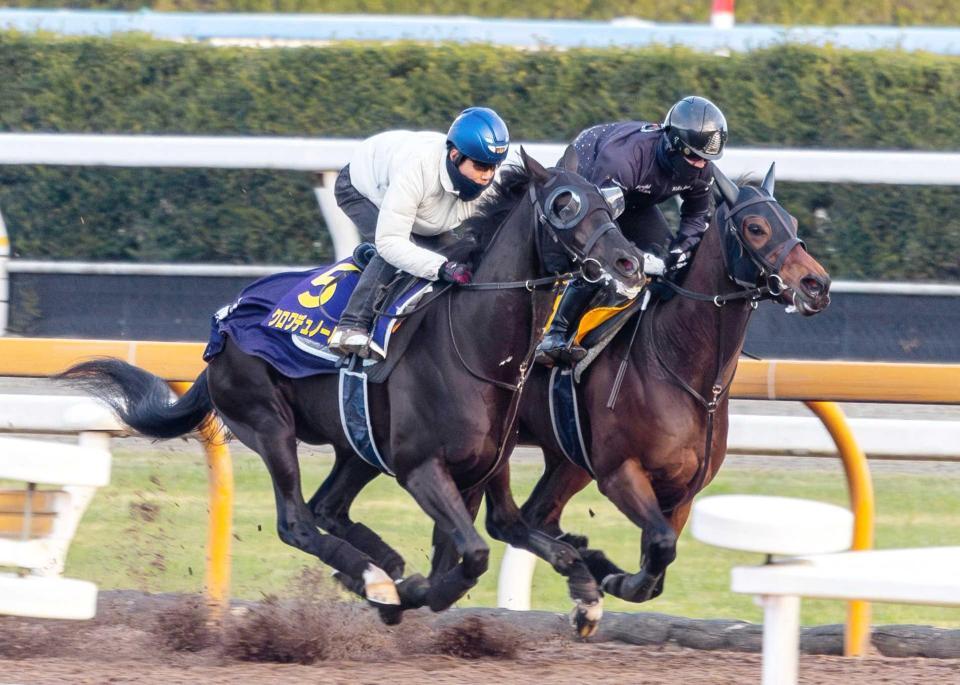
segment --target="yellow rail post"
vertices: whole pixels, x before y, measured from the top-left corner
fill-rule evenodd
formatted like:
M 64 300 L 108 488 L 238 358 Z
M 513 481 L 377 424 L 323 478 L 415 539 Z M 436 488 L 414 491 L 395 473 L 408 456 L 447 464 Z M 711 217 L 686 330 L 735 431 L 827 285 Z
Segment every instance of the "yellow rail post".
M 214 423 L 208 423 L 201 429 L 208 468 L 209 498 L 208 529 L 205 581 L 207 600 L 212 618 L 219 622 L 229 601 L 231 568 L 232 513 L 234 489 L 232 463 L 229 451 L 224 440 L 222 424 L 218 420 Z M 170 382 L 171 387 L 179 394 L 185 393 L 193 383 L 186 382 Z
M 868 550 L 873 548 L 874 540 L 875 508 L 873 488 L 866 457 L 857 443 L 840 407 L 835 402 L 817 401 L 804 402 L 824 424 L 836 444 L 843 463 L 851 499 L 851 508 L 854 515 L 853 550 Z M 848 603 L 847 619 L 843 653 L 847 656 L 862 656 L 869 645 L 871 616 L 870 603 L 857 600 Z

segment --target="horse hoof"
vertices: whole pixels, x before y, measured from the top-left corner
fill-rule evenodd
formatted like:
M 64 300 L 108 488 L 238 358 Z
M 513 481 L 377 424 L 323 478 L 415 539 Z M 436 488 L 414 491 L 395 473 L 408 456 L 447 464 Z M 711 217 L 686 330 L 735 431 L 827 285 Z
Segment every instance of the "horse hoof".
M 370 564 L 363 573 L 364 589 L 364 595 L 367 600 L 376 605 L 383 605 L 398 606 L 402 603 L 395 582 L 382 570 Z
M 588 603 L 578 600 L 570 616 L 572 626 L 575 628 L 580 638 L 588 638 L 594 635 L 598 628 L 603 613 L 602 602 L 602 597 L 594 602 Z
M 406 609 L 423 607 L 427 602 L 427 598 L 430 588 L 429 582 L 423 575 L 416 573 L 395 582 L 401 601 L 401 606 Z

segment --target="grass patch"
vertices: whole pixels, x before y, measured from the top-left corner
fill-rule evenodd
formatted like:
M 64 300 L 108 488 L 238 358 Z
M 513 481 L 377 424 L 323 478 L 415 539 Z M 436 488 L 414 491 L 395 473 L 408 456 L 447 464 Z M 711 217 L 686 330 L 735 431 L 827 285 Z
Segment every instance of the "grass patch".
M 133 588 L 154 592 L 196 592 L 203 586 L 207 503 L 206 467 L 201 450 L 131 449 L 120 443 L 115 451 L 112 484 L 100 490 L 82 522 L 68 559 L 67 575 L 94 581 L 103 589 Z M 317 562 L 280 542 L 275 533 L 275 506 L 267 470 L 255 455 L 234 450 L 235 497 L 232 592 L 235 597 L 252 598 L 285 593 L 305 567 L 316 567 Z M 669 568 L 664 595 L 641 606 L 609 598 L 605 608 L 616 611 L 653 611 L 698 618 L 734 618 L 760 622 L 762 614 L 751 598 L 729 592 L 730 568 L 737 564 L 760 563 L 760 555 L 732 552 L 698 543 L 685 531 L 680 541 L 677 561 Z M 874 475 L 877 504 L 877 548 L 960 544 L 960 507 L 956 495 L 959 478 L 940 475 Z M 431 522 L 394 480 L 382 476 L 369 485 L 356 502 L 352 514 L 378 532 L 405 556 L 408 572 L 429 570 Z M 836 471 L 724 468 L 706 493 L 752 493 L 804 497 L 845 505 L 848 496 L 839 460 Z M 640 534 L 592 485 L 569 504 L 563 524 L 567 530 L 589 535 L 592 546 L 599 547 L 624 568 L 634 571 L 638 567 Z M 874 606 L 874 624 L 913 623 L 960 628 L 960 617 L 955 610 L 918 606 L 878 604 Z M 533 608 L 566 612 L 570 609 L 564 579 L 540 562 L 534 577 Z M 491 568 L 460 606 L 495 606 L 496 581 L 504 546 L 492 541 Z M 806 624 L 842 623 L 846 618 L 843 602 L 804 601 L 802 621 Z M 307 497 L 327 474 L 333 459 L 312 452 L 301 459 Z M 542 468 L 534 462 L 513 463 L 513 488 L 519 502 L 529 493 Z

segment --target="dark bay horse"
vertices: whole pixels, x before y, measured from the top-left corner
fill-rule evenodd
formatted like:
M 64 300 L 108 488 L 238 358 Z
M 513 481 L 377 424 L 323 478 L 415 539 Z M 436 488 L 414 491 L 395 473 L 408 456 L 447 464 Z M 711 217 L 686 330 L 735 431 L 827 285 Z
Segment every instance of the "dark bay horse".
M 569 269 L 574 264 L 636 293 L 642 283 L 636 251 L 614 224 L 607 205 L 597 188 L 575 173 L 577 156 L 570 148 L 560 168 L 545 169 L 521 150 L 524 168 L 505 169 L 492 198 L 468 228 L 479 244 L 478 262 L 473 288 L 450 288 L 400 328 L 396 336 L 414 335 L 402 359 L 385 383 L 369 386 L 369 411 L 374 436 L 389 469 L 435 523 L 434 544 L 444 551 L 435 557 L 429 580 L 417 574 L 404 578 L 404 559 L 374 532 L 348 515 L 353 498 L 381 471 L 357 457 L 341 427 L 337 374 L 291 380 L 257 357 L 245 354 L 230 338 L 184 397 L 172 402 L 165 382 L 141 369 L 113 359 L 82 363 L 63 374 L 109 402 L 123 422 L 144 435 L 167 439 L 191 431 L 215 412 L 234 435 L 263 458 L 274 482 L 279 538 L 335 568 L 342 583 L 378 607 L 385 622 L 398 622 L 404 609 L 427 605 L 439 612 L 464 595 L 487 569 L 489 548 L 473 525 L 484 492 L 490 513 L 486 526 L 493 537 L 534 552 L 569 577 L 570 592 L 581 608 L 578 620 L 588 626 L 595 621 L 600 594 L 592 575 L 572 546 L 526 526 L 510 493 L 506 465 L 515 438 L 514 417 L 523 381 L 550 310 L 551 291 L 536 289 L 535 279 L 553 284 L 543 259 L 549 250 Z M 303 499 L 296 441 L 334 446 L 335 460 L 331 473 L 309 501 Z
M 728 421 L 728 391 L 742 350 L 748 322 L 758 300 L 772 298 L 794 307 L 806 317 L 822 311 L 829 304 L 829 276 L 797 238 L 797 221 L 774 200 L 774 166 L 759 187 L 739 187 L 717 172 L 719 207 L 691 263 L 680 293 L 664 303 L 656 300 L 638 321 L 630 320 L 583 374 L 576 392 L 591 473 L 567 460 L 557 442 L 548 412 L 550 369 L 538 368 L 526 386 L 521 404 L 521 442 L 540 445 L 544 453 L 546 469 L 521 511 L 528 525 L 575 545 L 605 592 L 629 601 L 642 602 L 661 594 L 666 568 L 676 557 L 676 541 L 687 519 L 694 495 L 712 480 L 725 458 Z M 643 529 L 639 573 L 626 573 L 604 557 L 601 551 L 588 549 L 586 537 L 564 534 L 559 523 L 565 504 L 595 477 L 601 492 L 634 524 Z M 619 395 L 611 396 L 620 377 Z

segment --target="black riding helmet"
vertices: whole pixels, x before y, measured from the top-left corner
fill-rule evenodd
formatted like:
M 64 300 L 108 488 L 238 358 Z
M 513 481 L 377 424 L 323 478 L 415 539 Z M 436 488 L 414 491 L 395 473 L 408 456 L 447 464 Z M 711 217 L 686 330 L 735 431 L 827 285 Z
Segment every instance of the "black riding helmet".
M 721 158 L 728 135 L 727 124 L 724 116 L 717 106 L 703 97 L 690 96 L 682 99 L 672 106 L 668 112 L 663 123 L 671 147 L 687 156 L 695 155 L 703 159 L 712 160 Z

